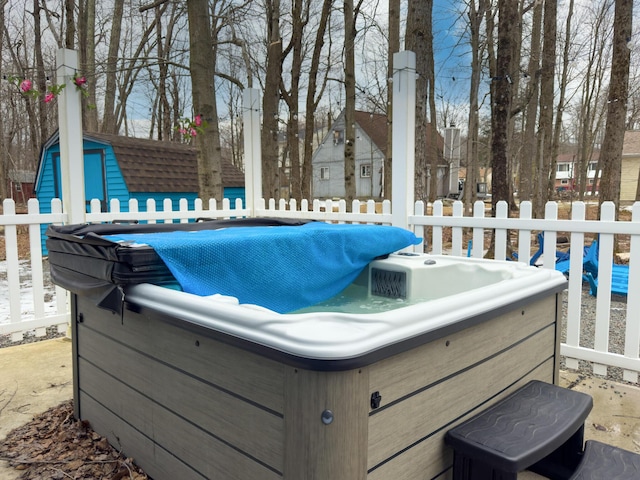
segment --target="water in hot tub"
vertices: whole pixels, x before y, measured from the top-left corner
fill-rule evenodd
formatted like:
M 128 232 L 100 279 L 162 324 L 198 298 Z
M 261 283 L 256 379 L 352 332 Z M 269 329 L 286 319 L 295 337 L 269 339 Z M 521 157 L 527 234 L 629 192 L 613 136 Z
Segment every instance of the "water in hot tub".
M 327 300 L 306 308 L 300 309 L 290 313 L 335 312 L 349 313 L 351 314 L 380 313 L 435 299 L 435 297 L 414 298 L 410 300 L 402 298 L 391 298 L 374 295 L 368 295 L 368 286 L 354 283 L 338 294 Z

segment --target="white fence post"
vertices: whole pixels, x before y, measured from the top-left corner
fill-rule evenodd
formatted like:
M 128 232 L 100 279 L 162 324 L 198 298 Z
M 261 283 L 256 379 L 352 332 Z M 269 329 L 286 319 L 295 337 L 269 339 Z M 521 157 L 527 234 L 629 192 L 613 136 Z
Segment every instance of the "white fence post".
M 392 132 L 392 225 L 409 229 L 408 218 L 413 212 L 415 189 L 414 185 L 415 179 L 415 108 L 416 60 L 414 52 L 404 51 L 393 54 L 393 72 L 392 84 L 388 87 L 393 89 L 392 119 L 393 117 Z
M 625 337 L 625 345 L 624 356 L 636 359 L 639 358 L 640 338 L 640 296 L 632 294 L 627 296 L 626 328 Z M 640 235 L 631 235 L 630 242 L 629 274 L 628 285 L 628 292 L 640 292 Z M 635 383 L 639 380 L 637 371 L 623 370 L 623 380 Z M 636 202 L 632 208 L 632 222 L 640 224 L 640 202 Z
M 57 84 L 67 85 L 59 99 L 58 107 L 61 173 L 63 209 L 68 215 L 68 220 L 70 224 L 84 223 L 86 214 L 83 145 L 81 102 L 80 94 L 72 80 L 77 73 L 78 63 L 76 51 L 67 49 L 59 49 L 57 53 Z
M 260 128 L 260 94 L 258 89 L 248 88 L 243 91 L 243 113 L 244 135 L 245 165 L 245 200 L 246 208 L 249 209 L 250 216 L 254 216 L 258 206 L 256 202 L 262 198 L 262 184 L 261 153 Z

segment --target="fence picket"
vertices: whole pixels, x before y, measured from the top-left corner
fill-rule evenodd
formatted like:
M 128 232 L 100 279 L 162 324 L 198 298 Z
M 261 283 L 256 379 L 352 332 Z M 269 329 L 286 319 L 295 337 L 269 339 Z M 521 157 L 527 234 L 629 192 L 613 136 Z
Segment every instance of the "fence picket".
M 508 258 L 507 249 L 507 238 L 508 230 L 501 228 L 495 228 L 495 243 L 494 258 L 498 260 L 504 260 Z M 508 218 L 508 204 L 504 201 L 499 201 L 496 206 L 496 218 L 500 218 L 504 219 Z
M 484 254 L 484 227 L 473 227 L 473 242 L 471 256 L 475 258 L 481 258 Z M 480 201 L 476 201 L 473 208 L 473 215 L 474 219 L 484 219 L 485 215 L 485 209 L 484 202 Z
M 524 263 L 528 264 L 531 257 L 531 230 L 524 228 L 519 230 L 518 235 L 518 261 Z M 525 222 L 531 220 L 532 216 L 532 203 L 529 201 L 524 201 L 520 203 L 520 216 L 519 218 Z
M 572 232 L 570 238 L 570 259 L 568 296 L 567 317 L 567 325 L 566 344 L 571 346 L 578 347 L 580 340 L 581 312 L 581 307 L 583 259 L 584 233 L 580 232 Z M 584 203 L 578 202 L 572 206 L 572 219 L 578 221 L 585 220 L 586 210 Z M 578 369 L 579 363 L 577 359 L 567 357 L 566 362 L 567 367 L 573 369 Z
M 30 255 L 31 276 L 32 284 L 32 294 L 35 318 L 44 318 L 44 284 L 42 258 L 42 251 L 41 232 L 39 224 L 31 224 L 29 227 Z M 35 199 L 28 200 L 28 213 L 35 215 L 39 214 L 39 202 Z M 46 335 L 46 328 L 41 327 L 36 330 L 36 336 L 41 337 Z

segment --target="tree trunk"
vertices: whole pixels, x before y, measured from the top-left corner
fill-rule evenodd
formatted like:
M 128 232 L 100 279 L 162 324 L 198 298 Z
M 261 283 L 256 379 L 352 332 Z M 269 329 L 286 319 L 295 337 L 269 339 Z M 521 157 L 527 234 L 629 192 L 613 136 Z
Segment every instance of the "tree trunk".
M 214 84 L 215 66 L 215 56 L 212 50 L 212 43 L 211 27 L 209 22 L 210 14 L 207 0 L 188 0 L 187 5 L 189 28 L 191 81 L 194 113 L 201 115 L 206 124 L 204 132 L 196 136 L 196 141 L 198 166 L 199 192 L 200 198 L 205 202 L 212 198 L 221 202 L 223 195 L 221 168 L 221 152 L 218 125 L 218 119 Z
M 498 201 L 508 201 L 509 191 L 508 176 L 508 127 L 511 109 L 512 98 L 513 54 L 513 40 L 515 25 L 519 21 L 517 3 L 510 0 L 499 0 L 498 5 L 499 14 L 498 25 L 498 37 L 496 57 L 496 71 L 491 84 L 492 112 L 491 111 L 492 139 L 491 143 L 492 151 L 492 212 L 495 216 L 495 208 Z
M 388 83 L 387 88 L 387 107 L 386 109 L 388 122 L 387 125 L 387 148 L 385 154 L 383 173 L 384 177 L 383 184 L 383 196 L 387 199 L 391 199 L 392 193 L 392 166 L 393 160 L 392 156 L 393 134 L 393 117 L 392 113 L 393 97 L 393 88 Z M 400 0 L 389 0 L 389 11 L 388 15 L 389 27 L 389 37 L 387 77 L 389 79 L 393 78 L 393 55 L 400 50 Z
M 429 133 L 428 137 L 430 141 L 427 146 L 431 174 L 429 192 L 429 201 L 434 202 L 438 196 L 438 173 L 441 158 L 439 148 L 439 136 L 437 128 L 437 119 L 435 99 L 435 73 L 432 26 L 433 22 L 432 16 L 433 4 L 433 0 L 426 0 L 424 3 L 424 10 L 425 18 L 423 19 L 425 27 L 425 34 L 424 38 L 426 54 L 425 63 L 426 69 L 419 69 L 419 71 L 423 71 L 427 78 L 428 85 L 427 90 L 427 94 L 429 109 Z
M 75 49 L 75 41 L 76 27 L 74 19 L 75 0 L 65 0 L 64 2 L 66 27 L 65 30 L 65 39 L 64 44 L 65 48 L 70 49 Z
M 9 159 L 8 148 L 8 143 L 6 133 L 4 126 L 4 116 L 0 114 L 0 198 L 4 199 L 8 197 L 7 192 L 7 167 L 6 163 Z M 5 2 L 0 2 L 0 28 L 3 28 L 0 32 L 0 57 L 5 58 L 4 47 L 5 6 Z M 3 62 L 0 62 L 0 78 L 4 78 L 3 66 Z
M 353 0 L 344 0 L 344 7 L 345 35 L 345 46 L 344 50 L 345 62 L 345 113 L 344 158 L 344 169 L 345 199 L 350 210 L 352 202 L 356 197 L 355 147 L 355 54 L 354 50 L 355 46 L 355 34 L 354 5 Z
M 308 84 L 306 100 L 305 136 L 301 186 L 301 198 L 310 198 L 311 194 L 311 186 L 313 143 L 312 139 L 315 129 L 315 115 L 321 96 L 321 94 L 316 97 L 318 88 L 318 78 L 320 62 L 320 57 L 324 44 L 324 38 L 332 6 L 334 0 L 324 0 L 318 28 L 316 34 L 308 80 Z M 322 93 L 326 84 L 326 74 L 325 79 L 321 88 Z
M 267 40 L 268 44 L 264 85 L 263 104 L 263 127 L 261 139 L 263 180 L 263 193 L 266 199 L 280 200 L 279 178 L 278 131 L 279 123 L 280 80 L 282 73 L 282 41 L 280 35 L 279 19 L 280 15 L 280 0 L 267 0 Z
M 83 40 L 80 43 L 80 61 L 81 73 L 88 79 L 87 86 L 88 97 L 82 97 L 83 111 L 83 129 L 87 131 L 94 132 L 98 131 L 97 109 L 88 107 L 96 105 L 96 68 L 95 35 L 95 6 L 96 8 L 95 0 L 80 0 L 83 5 L 82 14 L 81 35 Z
M 34 0 L 33 4 L 34 30 L 34 52 L 36 61 L 35 80 L 36 85 L 39 92 L 45 92 L 47 87 L 47 82 L 42 51 L 41 13 L 40 4 L 40 0 Z M 38 135 L 32 140 L 37 152 L 37 147 L 48 138 L 47 119 L 47 113 L 44 102 L 36 102 L 35 107 L 38 117 L 38 122 L 39 126 Z
M 544 3 L 543 40 L 543 45 L 540 84 L 540 105 L 538 139 L 538 151 L 541 161 L 540 168 L 537 173 L 537 187 L 534 208 L 534 217 L 541 218 L 544 214 L 545 203 L 550 199 L 549 184 L 549 177 L 556 174 L 550 171 L 554 153 L 553 148 L 553 118 L 555 93 L 554 88 L 556 55 L 557 13 L 557 4 L 551 0 Z
M 559 87 L 560 93 L 556 110 L 556 119 L 553 131 L 552 152 L 552 161 L 550 170 L 549 185 L 548 189 L 551 194 L 555 189 L 555 179 L 557 167 L 557 158 L 562 127 L 562 119 L 565 106 L 565 98 L 567 86 L 568 73 L 570 62 L 570 41 L 572 33 L 571 24 L 574 4 L 574 0 L 570 0 L 569 3 L 566 23 L 565 42 L 562 59 L 562 69 L 560 83 Z M 572 188 L 571 184 L 568 188 Z
M 295 198 L 298 202 L 302 200 L 302 189 L 300 155 L 299 124 L 298 108 L 300 95 L 299 87 L 304 57 L 303 42 L 304 31 L 309 17 L 309 3 L 306 4 L 306 11 L 303 11 L 303 0 L 293 0 L 292 13 L 291 40 L 286 51 L 292 53 L 291 66 L 291 83 L 288 92 L 284 84 L 280 87 L 283 98 L 287 104 L 289 112 L 286 141 L 289 155 L 289 180 L 288 185 L 290 189 L 289 193 L 291 198 Z
M 626 121 L 627 106 L 629 86 L 630 52 L 629 44 L 632 32 L 632 22 L 633 0 L 616 0 L 613 41 L 613 51 L 611 63 L 611 74 L 609 88 L 607 116 L 605 134 L 601 150 L 600 162 L 603 174 L 600 189 L 600 204 L 605 201 L 613 201 L 619 207 L 620 197 L 621 163 Z
M 482 20 L 489 5 L 485 0 L 479 0 L 476 8 L 475 0 L 470 0 L 468 14 L 470 31 L 471 61 L 471 69 L 468 128 L 466 156 L 466 175 L 463 196 L 466 210 L 470 212 L 472 203 L 477 199 L 476 185 L 478 181 L 478 160 L 479 120 L 479 91 L 482 68 L 480 37 L 480 28 Z
M 531 200 L 533 196 L 533 181 L 537 167 L 537 152 L 536 133 L 539 93 L 539 78 L 538 74 L 540 67 L 541 39 L 543 3 L 538 1 L 534 6 L 533 13 L 529 60 L 527 71 L 528 84 L 527 89 L 527 99 L 523 137 L 523 146 L 521 154 L 518 188 L 520 201 Z
M 416 113 L 415 136 L 415 194 L 416 200 L 427 200 L 438 193 L 433 191 L 427 192 L 427 184 L 428 174 L 437 181 L 437 157 L 436 161 L 436 168 L 429 171 L 429 166 L 433 165 L 432 155 L 427 146 L 427 125 L 428 89 L 431 76 L 428 70 L 428 57 L 429 51 L 426 38 L 431 34 L 431 26 L 427 24 L 427 20 L 430 16 L 432 0 L 410 0 L 408 7 L 406 40 L 405 41 L 406 49 L 412 51 L 416 54 L 416 71 L 418 75 L 416 79 Z M 432 144 L 436 139 L 430 138 Z
M 112 26 L 111 30 L 108 55 L 106 67 L 106 84 L 104 106 L 104 112 L 102 126 L 102 131 L 106 133 L 114 134 L 118 133 L 116 128 L 115 107 L 116 91 L 117 87 L 116 78 L 116 73 L 118 58 L 118 53 L 121 37 L 121 29 L 124 5 L 124 0 L 115 0 L 114 3 Z

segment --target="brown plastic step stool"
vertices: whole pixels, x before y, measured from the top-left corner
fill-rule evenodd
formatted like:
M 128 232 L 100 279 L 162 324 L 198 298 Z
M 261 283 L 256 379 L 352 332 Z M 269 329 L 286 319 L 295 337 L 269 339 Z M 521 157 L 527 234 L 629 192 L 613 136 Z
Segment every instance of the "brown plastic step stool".
M 583 448 L 584 421 L 593 407 L 592 398 L 588 395 L 551 384 L 534 380 L 477 415 L 448 431 L 444 441 L 454 449 L 453 480 L 516 480 L 518 472 L 530 470 L 554 480 L 568 480 L 579 465 Z
M 575 480 L 627 480 L 640 479 L 640 455 L 632 452 L 599 442 L 590 440 L 586 442 L 584 453 L 578 468 L 570 479 Z

